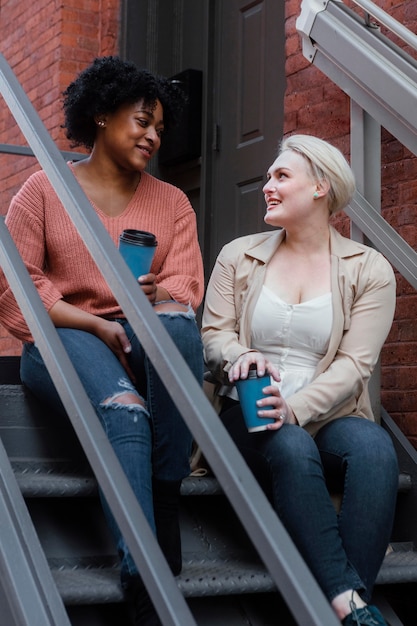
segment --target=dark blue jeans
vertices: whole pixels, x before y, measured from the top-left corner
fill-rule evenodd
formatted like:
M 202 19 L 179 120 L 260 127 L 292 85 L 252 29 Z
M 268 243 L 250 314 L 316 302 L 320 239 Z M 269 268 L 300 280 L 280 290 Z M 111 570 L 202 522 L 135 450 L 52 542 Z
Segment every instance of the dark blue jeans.
M 376 578 L 390 540 L 398 485 L 398 467 L 396 454 L 389 436 L 379 425 L 362 418 L 352 417 L 339 418 L 324 426 L 314 439 L 300 426 L 286 424 L 278 431 L 247 433 L 238 404 L 221 415 L 222 420 L 269 498 L 275 510 L 329 601 L 344 591 L 351 589 L 357 590 L 365 601 L 369 601 Z M 343 493 L 339 514 L 335 511 L 329 492 Z
M 151 527 L 155 532 L 155 525 L 153 513 L 152 478 L 164 481 L 179 481 L 190 473 L 189 461 L 192 443 L 192 436 L 130 326 L 126 320 L 117 320 L 124 326 L 132 347 L 129 357 L 131 367 L 136 377 L 137 383 L 135 388 L 116 356 L 100 339 L 88 332 L 66 328 L 57 328 L 58 333 L 137 498 Z M 203 368 L 202 345 L 194 314 L 190 312 L 159 313 L 160 320 L 175 343 L 197 380 L 202 384 Z M 40 399 L 58 411 L 63 412 L 62 404 L 38 350 L 34 344 L 29 343 L 24 345 L 21 362 L 21 377 L 24 384 Z M 122 578 L 137 575 L 137 569 L 110 511 L 103 498 L 103 507 L 122 559 Z M 146 409 L 138 403 L 126 404 L 117 401 L 117 397 L 126 392 L 131 392 L 146 400 Z

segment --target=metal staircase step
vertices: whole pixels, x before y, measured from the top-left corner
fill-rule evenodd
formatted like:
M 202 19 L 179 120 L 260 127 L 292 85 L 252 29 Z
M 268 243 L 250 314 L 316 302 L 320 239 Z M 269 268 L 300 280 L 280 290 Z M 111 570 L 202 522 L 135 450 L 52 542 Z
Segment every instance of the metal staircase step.
M 87 497 L 96 496 L 98 492 L 95 477 L 85 468 L 76 466 L 64 461 L 43 462 L 31 461 L 12 461 L 12 467 L 19 486 L 22 493 L 25 498 L 48 498 L 71 497 Z
M 244 554 L 229 555 L 225 560 L 206 558 L 198 554 L 184 561 L 182 573 L 176 578 L 179 588 L 185 597 L 190 598 L 246 594 L 269 593 L 276 591 L 276 587 L 262 563 L 245 558 Z M 52 574 L 65 605 L 77 605 L 117 603 L 123 601 L 123 593 L 120 585 L 118 563 L 112 556 L 107 559 L 94 561 L 71 559 L 51 559 L 50 563 Z M 417 582 L 417 553 L 413 551 L 395 551 L 386 556 L 377 579 L 377 585 L 396 584 L 404 582 Z
M 181 509 L 181 526 L 183 557 L 183 570 L 176 578 L 178 587 L 186 598 L 272 593 L 276 591 L 274 582 L 252 546 L 226 499 L 222 499 L 221 514 L 219 518 L 219 507 L 214 507 L 210 498 L 202 498 L 195 502 L 185 497 Z M 66 605 L 115 603 L 124 601 L 119 579 L 119 560 L 115 554 L 105 553 L 104 556 L 88 557 L 48 558 L 54 579 Z M 417 582 L 417 552 L 413 550 L 413 544 L 407 543 L 392 544 L 391 549 L 385 558 L 377 580 L 378 585 Z
M 201 477 L 197 477 L 191 475 L 183 480 L 181 488 L 181 495 L 186 496 L 221 495 L 223 491 L 219 483 L 215 477 L 209 475 Z
M 97 484 L 94 477 L 87 467 L 78 467 L 67 461 L 39 461 L 27 460 L 25 461 L 12 461 L 12 467 L 18 483 L 24 497 L 90 497 L 98 494 Z M 181 495 L 188 496 L 219 495 L 223 493 L 222 489 L 216 478 L 212 475 L 200 476 L 189 475 L 183 482 L 181 489 Z M 412 488 L 411 477 L 407 474 L 399 474 L 399 492 L 405 493 Z
M 182 574 L 176 578 L 179 588 L 185 597 L 197 597 L 251 593 L 263 593 L 272 592 L 276 590 L 271 578 L 261 563 L 252 563 L 244 560 L 242 556 L 229 557 L 225 563 L 219 560 L 205 559 L 199 555 L 194 559 L 184 561 Z M 123 593 L 120 585 L 118 564 L 110 558 L 100 563 L 68 559 L 64 560 L 54 559 L 50 560 L 51 570 L 59 591 L 66 605 L 86 604 L 102 604 L 119 602 L 123 601 Z
M 103 523 L 96 481 L 69 424 L 61 423 L 34 403 L 18 385 L 0 387 L 0 399 L 2 406 L 0 433 L 9 456 L 18 483 L 29 509 L 59 591 L 66 605 L 74 611 L 88 610 L 88 605 L 108 605 L 122 603 L 123 597 L 119 577 L 119 561 L 107 536 L 107 526 L 98 532 L 98 522 Z M 188 476 L 183 482 L 181 492 L 181 532 L 183 540 L 183 570 L 176 580 L 183 595 L 198 604 L 199 598 L 224 597 L 272 594 L 276 591 L 274 583 L 253 548 L 215 477 L 209 474 Z M 393 551 L 386 555 L 377 580 L 378 586 L 384 587 L 401 583 L 417 583 L 417 554 L 411 543 L 394 545 Z M 415 487 L 412 477 L 404 471 L 399 478 L 399 492 L 406 494 L 401 505 L 414 495 Z M 401 529 L 397 536 L 403 538 L 407 533 Z M 98 538 L 92 541 L 91 531 Z M 78 525 L 73 523 L 75 519 L 81 521 Z
M 413 583 L 417 582 L 417 551 L 413 550 L 413 545 L 410 543 L 402 544 L 391 544 L 393 550 L 386 555 L 382 566 L 376 581 L 378 585 L 386 584 Z
M 23 460 L 11 462 L 12 468 L 24 498 L 89 497 L 97 495 L 98 490 L 95 478 L 87 467 L 78 467 L 66 461 L 44 461 Z M 181 492 L 183 496 L 219 495 L 223 491 L 214 476 L 189 476 L 183 481 Z
M 123 595 L 120 583 L 119 563 L 112 557 L 106 559 L 96 559 L 92 560 L 82 559 L 48 559 L 53 577 L 64 603 L 69 606 L 74 605 L 107 604 L 123 602 Z

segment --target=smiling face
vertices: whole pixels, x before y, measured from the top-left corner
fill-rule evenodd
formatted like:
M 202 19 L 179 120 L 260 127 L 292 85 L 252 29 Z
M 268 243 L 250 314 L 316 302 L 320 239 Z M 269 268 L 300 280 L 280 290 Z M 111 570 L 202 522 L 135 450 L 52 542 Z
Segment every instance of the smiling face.
M 313 216 L 314 194 L 318 189 L 318 182 L 314 180 L 306 159 L 298 153 L 292 150 L 284 150 L 277 158 L 267 172 L 267 181 L 263 188 L 267 208 L 264 220 L 269 225 L 286 228 L 290 224 L 300 220 L 307 220 Z
M 164 129 L 162 104 L 158 100 L 154 108 L 141 102 L 133 104 L 123 105 L 113 113 L 103 116 L 104 126 L 98 135 L 96 144 L 106 151 L 108 157 L 119 167 L 131 171 L 140 171 L 144 170 L 149 161 L 157 152 L 161 143 L 161 136 Z

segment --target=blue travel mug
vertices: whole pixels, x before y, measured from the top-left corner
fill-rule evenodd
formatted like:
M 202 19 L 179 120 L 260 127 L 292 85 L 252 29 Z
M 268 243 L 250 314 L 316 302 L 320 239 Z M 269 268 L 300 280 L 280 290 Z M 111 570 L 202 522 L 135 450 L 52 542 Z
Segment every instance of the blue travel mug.
M 257 400 L 264 398 L 265 394 L 261 390 L 272 383 L 269 375 L 258 377 L 256 369 L 250 369 L 246 379 L 240 379 L 235 382 L 245 422 L 249 432 L 256 432 L 266 430 L 266 426 L 275 422 L 275 419 L 259 417 L 257 413 L 260 408 L 256 405 Z M 261 410 L 271 410 L 275 407 L 269 406 L 264 406 Z
M 119 238 L 119 251 L 137 280 L 139 276 L 149 273 L 157 245 L 157 241 L 155 235 L 149 232 L 132 229 L 126 229 L 121 234 Z

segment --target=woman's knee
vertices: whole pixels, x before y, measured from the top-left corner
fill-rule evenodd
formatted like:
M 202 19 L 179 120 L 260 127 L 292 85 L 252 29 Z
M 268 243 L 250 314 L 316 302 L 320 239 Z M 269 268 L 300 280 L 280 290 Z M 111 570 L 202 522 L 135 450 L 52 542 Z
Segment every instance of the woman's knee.
M 362 459 L 370 465 L 388 468 L 390 465 L 393 469 L 397 469 L 397 456 L 391 438 L 387 432 L 378 424 L 362 418 L 348 418 L 345 423 L 345 427 L 350 427 L 348 437 L 351 443 L 350 449 L 352 454 L 360 461 Z
M 139 394 L 128 391 L 116 391 L 112 396 L 105 397 L 98 408 L 97 413 L 104 429 L 109 439 L 112 444 L 125 445 L 129 445 L 135 443 L 150 445 L 151 439 L 151 431 L 150 416 L 143 399 Z
M 338 459 L 342 472 L 348 466 L 350 475 L 359 477 L 368 477 L 366 482 L 370 483 L 371 479 L 378 480 L 383 478 L 386 483 L 391 482 L 394 486 L 398 478 L 398 459 L 392 441 L 388 433 L 379 425 L 363 418 L 353 417 L 347 417 L 330 423 L 316 437 L 317 443 L 323 458 Z
M 279 431 L 274 432 L 273 436 L 269 438 L 266 448 L 268 452 L 269 462 L 276 467 L 278 472 L 287 471 L 295 471 L 300 474 L 311 471 L 312 465 L 321 464 L 319 452 L 312 437 L 303 429 L 298 426 L 287 424 L 282 427 Z
M 154 304 L 153 308 L 156 313 L 161 314 L 179 313 L 188 314 L 190 309 L 188 305 L 184 305 L 173 300 L 171 301 L 164 301 L 158 302 Z
M 134 405 L 132 406 L 138 405 L 145 408 L 145 401 L 138 394 L 130 392 L 117 392 L 113 395 L 105 398 L 102 402 L 102 406 L 106 407 L 113 404 L 119 404 L 129 406 Z

